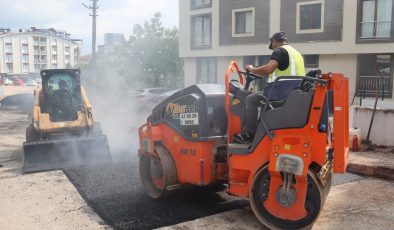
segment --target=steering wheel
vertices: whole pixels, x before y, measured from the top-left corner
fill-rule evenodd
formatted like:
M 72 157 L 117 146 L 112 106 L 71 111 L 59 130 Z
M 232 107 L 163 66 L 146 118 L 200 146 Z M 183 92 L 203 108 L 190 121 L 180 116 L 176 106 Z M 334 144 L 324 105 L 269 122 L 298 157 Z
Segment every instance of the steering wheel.
M 244 75 L 245 77 L 246 82 L 244 86 L 244 89 L 247 90 L 249 89 L 250 83 L 256 79 L 263 79 L 264 77 L 260 75 L 253 73 L 251 73 L 251 72 L 247 70 L 248 71 L 238 71 L 238 73 Z

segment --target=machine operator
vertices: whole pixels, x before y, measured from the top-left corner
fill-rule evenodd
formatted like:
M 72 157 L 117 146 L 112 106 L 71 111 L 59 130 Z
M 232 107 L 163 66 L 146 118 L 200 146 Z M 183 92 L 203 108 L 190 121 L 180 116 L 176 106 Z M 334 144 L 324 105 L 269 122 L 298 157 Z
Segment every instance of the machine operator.
M 299 52 L 288 44 L 287 35 L 283 32 L 275 32 L 270 39 L 269 49 L 273 50 L 270 60 L 264 65 L 257 67 L 250 65 L 246 66 L 246 70 L 256 74 L 264 76 L 269 75 L 265 90 L 271 87 L 276 78 L 280 76 L 305 76 L 305 70 L 303 57 Z M 236 134 L 234 136 L 234 140 L 239 143 L 247 144 L 252 142 L 257 128 L 258 111 L 258 107 L 264 106 L 261 97 L 262 92 L 257 92 L 251 94 L 246 97 L 246 128 L 245 132 Z

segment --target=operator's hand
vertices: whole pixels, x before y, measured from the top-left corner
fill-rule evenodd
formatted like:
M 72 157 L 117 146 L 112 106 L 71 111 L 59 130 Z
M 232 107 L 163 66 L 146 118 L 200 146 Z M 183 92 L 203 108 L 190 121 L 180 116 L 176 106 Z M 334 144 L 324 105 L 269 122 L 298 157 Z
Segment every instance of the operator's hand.
M 253 73 L 255 68 L 254 67 L 253 65 L 247 65 L 245 68 L 245 70 L 250 72 Z

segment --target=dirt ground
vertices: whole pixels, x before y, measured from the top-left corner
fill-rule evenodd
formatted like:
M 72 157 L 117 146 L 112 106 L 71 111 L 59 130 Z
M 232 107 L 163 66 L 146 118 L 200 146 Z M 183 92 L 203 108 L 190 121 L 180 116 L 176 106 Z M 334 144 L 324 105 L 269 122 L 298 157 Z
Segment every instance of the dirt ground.
M 29 123 L 25 112 L 16 110 L 0 110 L 0 218 L 0 229 L 107 229 L 109 228 L 92 210 L 80 196 L 78 192 L 61 171 L 57 171 L 25 175 L 21 175 L 21 166 L 22 146 L 25 139 L 25 129 Z M 9 95 L 30 91 L 32 87 L 17 87 L 7 87 L 6 92 Z
M 321 230 L 350 230 L 357 229 L 370 230 L 393 229 L 394 211 L 394 197 L 391 195 L 394 190 L 394 183 L 377 179 L 369 178 L 335 186 L 331 189 L 324 207 L 320 215 L 312 229 Z M 163 230 L 183 230 L 204 229 L 208 230 L 225 229 L 247 229 L 249 230 L 268 229 L 261 226 L 255 217 L 250 207 L 246 208 L 222 213 L 168 227 L 160 228 Z

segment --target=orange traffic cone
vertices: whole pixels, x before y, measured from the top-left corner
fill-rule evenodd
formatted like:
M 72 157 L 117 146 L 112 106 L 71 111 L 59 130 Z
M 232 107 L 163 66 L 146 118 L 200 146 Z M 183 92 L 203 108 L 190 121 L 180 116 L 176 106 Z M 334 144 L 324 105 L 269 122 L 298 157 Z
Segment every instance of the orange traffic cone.
M 358 143 L 358 139 L 357 135 L 354 135 L 352 139 L 352 150 L 353 152 L 357 152 L 360 151 L 359 148 Z

